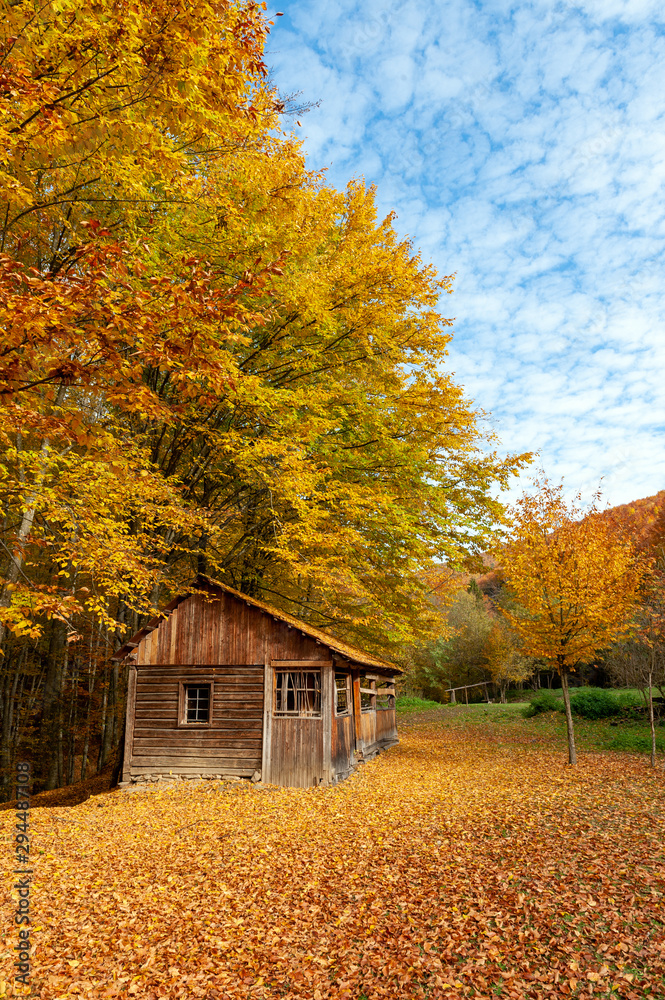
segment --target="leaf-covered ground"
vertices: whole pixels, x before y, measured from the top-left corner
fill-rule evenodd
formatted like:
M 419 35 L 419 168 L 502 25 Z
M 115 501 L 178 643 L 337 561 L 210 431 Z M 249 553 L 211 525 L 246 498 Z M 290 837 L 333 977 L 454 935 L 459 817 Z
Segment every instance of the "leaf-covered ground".
M 401 725 L 402 743 L 334 789 L 289 790 L 244 783 L 181 783 L 95 797 L 76 807 L 34 810 L 31 829 L 38 876 L 33 886 L 34 994 L 43 998 L 88 997 L 312 998 L 529 997 L 665 997 L 665 773 L 649 769 L 646 759 L 619 754 L 581 753 L 578 770 L 567 769 L 562 748 L 527 726 L 467 723 L 463 713 L 450 718 L 439 713 L 409 716 Z M 13 932 L 7 923 L 2 960 L 10 996 Z M 5 812 L 0 819 L 9 853 L 13 816 Z

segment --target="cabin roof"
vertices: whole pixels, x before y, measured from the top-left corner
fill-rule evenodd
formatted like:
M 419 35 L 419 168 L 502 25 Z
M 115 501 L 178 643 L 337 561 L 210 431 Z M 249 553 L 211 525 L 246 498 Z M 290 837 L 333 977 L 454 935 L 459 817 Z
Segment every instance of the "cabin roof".
M 380 668 L 394 674 L 402 673 L 401 669 L 392 663 L 381 659 L 337 638 L 261 601 L 244 594 L 225 584 L 199 573 L 192 585 L 196 589 L 178 596 L 167 605 L 115 653 L 112 659 L 118 661 L 123 659 L 146 637 L 165 620 L 165 616 L 198 591 L 222 591 L 264 612 L 309 636 L 353 662 L 366 666 Z

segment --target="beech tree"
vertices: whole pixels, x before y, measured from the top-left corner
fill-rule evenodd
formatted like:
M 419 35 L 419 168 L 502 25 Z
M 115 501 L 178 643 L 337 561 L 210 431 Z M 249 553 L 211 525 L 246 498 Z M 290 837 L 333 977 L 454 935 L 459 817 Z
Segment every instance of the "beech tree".
M 122 419 L 126 412 L 149 414 L 157 403 L 145 380 L 145 370 L 161 363 L 173 369 L 195 344 L 195 369 L 220 389 L 228 380 L 205 340 L 213 322 L 241 323 L 236 291 L 209 293 L 210 279 L 196 258 L 160 274 L 150 269 L 150 217 L 166 218 L 168 206 L 197 201 L 200 191 L 199 164 L 218 147 L 251 145 L 265 125 L 256 122 L 271 110 L 271 97 L 262 85 L 261 45 L 267 29 L 258 4 L 136 5 L 130 10 L 111 4 L 46 3 L 40 6 L 2 3 L 2 117 L 0 305 L 0 387 L 4 566 L 0 607 L 0 652 L 8 628 L 15 637 L 36 640 L 47 622 L 62 622 L 71 640 L 79 630 L 73 618 L 84 613 L 108 627 L 117 619 L 118 602 L 146 612 L 163 557 L 169 530 L 187 528 L 192 535 L 203 530 L 196 509 L 183 505 L 177 482 L 161 476 Z
M 568 682 L 571 672 L 629 631 L 644 569 L 633 543 L 609 517 L 599 511 L 600 493 L 596 494 L 589 508 L 583 508 L 579 494 L 571 504 L 566 503 L 562 485 L 556 486 L 543 478 L 534 484 L 534 493 L 524 493 L 512 510 L 513 526 L 510 539 L 501 552 L 500 560 L 507 584 L 517 601 L 512 607 L 499 607 L 500 611 L 521 639 L 523 653 L 552 662 L 561 677 L 568 736 L 569 764 L 576 765 L 576 752 Z
M 16 746 L 32 732 L 37 757 L 56 733 L 58 765 L 48 782 L 64 781 L 83 751 L 75 720 L 96 732 L 103 764 L 117 735 L 122 680 L 103 664 L 113 642 L 201 570 L 386 654 L 415 637 L 440 635 L 441 613 L 429 600 L 428 568 L 487 547 L 506 513 L 495 497 L 529 456 L 500 456 L 482 435 L 481 416 L 444 368 L 452 324 L 439 312 L 439 299 L 453 289 L 396 230 L 393 216 L 377 218 L 374 190 L 356 182 L 337 192 L 308 168 L 299 143 L 282 128 L 280 98 L 267 86 L 262 47 L 269 28 L 263 5 L 240 0 L 133 4 L 130 10 L 106 0 L 84 8 L 74 0 L 4 3 L 0 254 L 0 495 L 5 516 L 0 528 L 0 689 L 4 739 Z

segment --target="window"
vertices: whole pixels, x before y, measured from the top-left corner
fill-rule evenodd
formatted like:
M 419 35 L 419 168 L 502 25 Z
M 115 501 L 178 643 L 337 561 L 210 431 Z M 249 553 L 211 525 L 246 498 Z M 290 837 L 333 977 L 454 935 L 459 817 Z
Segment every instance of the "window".
M 350 675 L 340 674 L 335 674 L 335 691 L 336 695 L 335 710 L 336 716 L 345 716 L 351 714 Z
M 179 697 L 178 726 L 204 727 L 212 725 L 213 695 L 214 684 L 212 680 L 191 679 L 179 681 Z
M 276 716 L 321 717 L 321 671 L 275 671 L 275 693 L 274 712 Z
M 395 692 L 394 687 L 389 683 L 385 688 L 377 689 L 376 704 L 377 710 L 395 709 Z
M 376 680 L 365 676 L 360 676 L 360 688 L 361 710 L 362 712 L 375 710 L 376 706 Z
M 186 685 L 186 719 L 187 723 L 206 723 L 209 721 L 210 709 L 210 689 L 209 685 L 196 686 L 192 685 Z

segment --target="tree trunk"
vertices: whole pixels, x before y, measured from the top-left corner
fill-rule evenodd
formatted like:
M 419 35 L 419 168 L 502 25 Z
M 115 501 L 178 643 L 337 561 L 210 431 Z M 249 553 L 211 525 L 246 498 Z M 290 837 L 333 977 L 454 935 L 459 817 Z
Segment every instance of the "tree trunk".
M 0 756 L 0 797 L 10 797 L 11 789 L 12 737 L 12 727 L 15 701 L 20 669 L 20 660 L 19 666 L 12 675 L 8 673 L 4 680 L 2 722 L 2 738 Z
M 649 718 L 651 737 L 651 766 L 656 767 L 656 738 L 654 712 L 653 699 L 653 676 L 655 656 L 655 649 L 652 648 L 650 652 L 650 661 L 648 675 L 648 696 Z
M 51 790 L 58 787 L 60 768 L 62 726 L 61 722 L 62 700 L 62 690 L 65 638 L 64 628 L 60 622 L 53 620 L 51 624 L 51 633 L 48 652 L 47 669 L 43 692 L 43 710 L 40 731 L 40 752 L 44 762 L 45 790 Z
M 36 504 L 38 496 L 37 488 L 34 494 L 28 499 L 26 507 L 22 513 L 21 522 L 11 545 L 10 562 L 8 567 L 5 581 L 0 594 L 0 607 L 7 608 L 11 606 L 12 600 L 12 593 L 22 574 L 25 557 L 25 549 L 29 541 L 36 513 Z M 49 439 L 43 439 L 40 452 L 42 464 L 42 470 L 38 477 L 37 486 L 40 486 L 43 478 L 43 471 L 50 447 Z M 19 432 L 16 439 L 16 444 L 19 461 L 19 476 L 21 483 L 25 483 L 21 454 L 23 447 L 22 436 Z M 4 644 L 7 633 L 7 627 L 0 621 L 0 649 Z M 61 393 L 59 391 L 56 403 L 59 402 Z
M 65 784 L 70 785 L 74 783 L 74 773 L 76 749 L 78 716 L 78 693 L 79 671 L 79 656 L 75 654 L 71 677 L 71 683 L 68 726 L 68 745 L 66 779 Z
M 107 727 L 108 684 L 108 666 L 105 666 L 102 687 L 101 725 L 100 726 L 100 744 L 97 765 L 97 772 L 101 771 L 106 762 L 105 754 L 107 745 L 106 731 Z
M 112 667 L 110 676 L 111 684 L 111 689 L 109 693 L 109 697 L 111 717 L 111 723 L 107 730 L 109 734 L 109 746 L 106 756 L 109 757 L 116 746 L 118 741 L 117 726 L 117 716 L 119 671 L 118 664 L 114 663 Z
M 568 670 L 566 666 L 560 665 L 559 667 L 566 719 L 568 740 L 569 762 L 570 766 L 576 766 L 577 762 L 573 724 L 568 683 Z
M 81 781 L 85 780 L 87 772 L 90 736 L 91 716 L 92 700 L 94 691 L 99 641 L 98 634 L 93 659 L 93 645 L 94 625 L 91 625 L 89 652 L 88 687 L 88 697 L 86 709 L 86 714 L 85 733 L 81 764 Z

